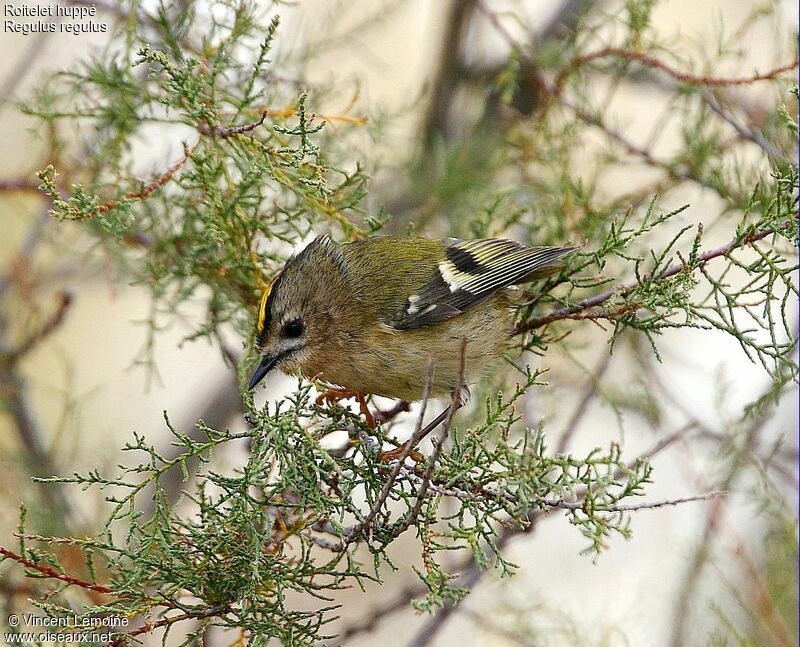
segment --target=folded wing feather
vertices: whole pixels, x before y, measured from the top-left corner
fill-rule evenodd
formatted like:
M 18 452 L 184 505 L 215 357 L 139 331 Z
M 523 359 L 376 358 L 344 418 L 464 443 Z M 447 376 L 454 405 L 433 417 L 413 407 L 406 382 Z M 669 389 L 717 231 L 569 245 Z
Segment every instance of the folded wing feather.
M 537 278 L 537 274 L 546 275 L 546 269 L 559 265 L 559 259 L 575 248 L 571 247 L 528 247 L 514 241 L 502 239 L 461 240 L 446 247 L 446 258 L 439 263 L 437 270 L 429 282 L 409 297 L 407 302 L 388 323 L 396 329 L 413 329 L 433 324 L 456 316 L 490 298 L 498 289 Z

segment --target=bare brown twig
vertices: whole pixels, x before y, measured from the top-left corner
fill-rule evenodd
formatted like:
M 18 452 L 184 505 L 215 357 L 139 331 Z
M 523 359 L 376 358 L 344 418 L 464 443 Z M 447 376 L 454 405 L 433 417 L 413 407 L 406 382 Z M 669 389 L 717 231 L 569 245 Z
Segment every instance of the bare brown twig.
M 39 330 L 32 334 L 24 340 L 15 348 L 11 349 L 0 357 L 0 363 L 8 365 L 14 364 L 22 357 L 52 333 L 62 324 L 73 299 L 72 294 L 68 291 L 64 290 L 58 296 L 58 301 L 57 308 L 45 322 Z
M 448 411 L 448 415 L 442 426 L 440 433 L 434 442 L 434 451 L 428 459 L 428 464 L 421 479 L 414 504 L 396 530 L 398 535 L 406 530 L 415 523 L 420 512 L 430 485 L 433 471 L 449 432 L 453 417 L 460 402 L 465 366 L 466 340 L 463 340 L 461 347 L 459 377 Z
M 365 518 L 350 531 L 344 543 L 345 547 L 357 539 L 364 531 L 369 529 L 372 522 L 385 502 L 406 460 L 417 445 L 434 429 L 444 421 L 442 437 L 439 444 L 435 446 L 434 455 L 429 459 L 431 469 L 441 449 L 441 442 L 448 431 L 455 411 L 461 406 L 461 395 L 466 347 L 466 341 L 462 339 L 461 352 L 461 364 L 459 377 L 451 404 L 446 410 L 423 428 L 422 422 L 430 396 L 433 380 L 434 365 L 432 360 L 428 360 L 428 374 L 424 388 L 423 403 L 415 432 L 401 447 L 400 455 L 393 464 L 387 480 Z M 424 495 L 422 486 L 415 505 L 421 506 Z
M 601 379 L 608 369 L 612 355 L 604 351 L 603 355 L 595 368 L 590 374 L 583 392 L 565 428 L 565 430 L 559 440 L 555 450 L 557 454 L 562 453 L 566 451 L 577 429 L 580 422 L 587 412 L 589 403 L 596 397 Z
M 16 562 L 25 567 L 36 571 L 41 574 L 84 589 L 102 593 L 111 594 L 115 591 L 110 587 L 86 581 L 79 578 L 62 573 L 51 567 L 46 565 L 36 563 L 10 550 L 0 546 L 0 554 Z
M 27 452 L 23 458 L 32 475 L 40 477 L 51 477 L 57 473 L 26 393 L 26 382 L 13 365 L 0 365 L 0 390 L 3 394 L 5 409 L 10 415 L 21 443 Z M 42 496 L 47 500 L 54 519 L 61 518 L 64 524 L 78 524 L 79 516 L 61 484 L 55 483 L 41 489 Z
M 752 586 L 758 603 L 766 610 L 767 616 L 765 621 L 777 644 L 790 645 L 791 641 L 783 623 L 766 603 L 769 599 L 760 574 L 749 564 L 743 544 L 735 533 L 735 527 L 728 518 L 724 499 L 718 498 L 711 502 L 700 539 L 689 562 L 676 597 L 675 611 L 673 617 L 670 644 L 676 647 L 684 644 L 695 594 L 699 580 L 712 554 L 712 548 L 721 527 L 725 526 L 729 533 L 733 535 L 733 542 L 736 548 L 732 553 L 734 558 L 741 564 Z M 719 482 L 719 487 L 726 490 L 732 490 L 743 475 L 742 467 L 750 454 L 765 426 L 766 414 L 762 412 L 749 421 L 742 440 L 737 446 L 723 475 Z M 695 479 L 705 482 L 704 476 L 696 472 Z
M 203 123 L 198 126 L 198 130 L 201 134 L 216 137 L 227 138 L 246 133 L 254 130 L 258 127 L 263 124 L 269 112 L 265 109 L 261 114 L 260 119 L 251 123 L 235 127 L 215 125 L 211 125 Z
M 615 512 L 638 511 L 642 510 L 673 506 L 689 502 L 704 501 L 726 496 L 728 492 L 720 490 L 716 490 L 704 494 L 652 502 L 644 502 L 636 504 L 622 504 L 604 507 L 604 506 L 593 508 L 597 511 Z M 556 508 L 560 508 L 570 510 L 583 510 L 587 503 L 587 499 L 576 501 L 565 501 L 560 499 L 558 500 L 545 500 L 541 503 L 547 507 Z
M 761 132 L 755 129 L 748 129 L 723 107 L 715 95 L 710 91 L 703 92 L 703 99 L 713 112 L 732 127 L 739 135 L 743 139 L 747 140 L 755 144 L 765 152 L 770 157 L 788 162 L 790 161 L 775 145 L 767 140 Z
M 123 200 L 141 200 L 145 199 L 172 179 L 173 175 L 178 171 L 189 158 L 190 154 L 190 149 L 184 148 L 184 157 L 174 164 L 158 177 L 147 184 L 140 190 L 126 193 Z M 102 204 L 97 207 L 96 213 L 105 213 L 118 206 L 120 200 L 112 199 Z
M 375 421 L 379 423 L 383 423 L 391 421 L 401 413 L 410 411 L 410 403 L 403 400 L 399 400 L 389 409 L 385 411 L 377 408 L 373 414 L 372 414 Z
M 114 640 L 110 641 L 107 645 L 119 645 L 136 636 L 151 632 L 155 629 L 188 619 L 200 619 L 219 615 L 225 611 L 225 606 L 215 606 L 196 610 L 189 609 L 164 596 L 166 600 L 153 606 L 165 606 L 171 609 L 182 609 L 186 613 L 176 616 L 168 617 L 152 623 L 147 623 L 140 627 L 129 632 L 119 634 Z M 44 576 L 58 580 L 73 586 L 103 594 L 116 594 L 124 597 L 125 593 L 118 593 L 111 587 L 87 581 L 77 577 L 62 573 L 52 567 L 37 563 L 4 547 L 0 546 L 0 555 L 12 560 L 27 568 L 34 570 Z M 35 537 L 48 540 L 51 538 Z
M 524 525 L 514 525 L 506 527 L 499 533 L 495 546 L 498 551 L 503 550 L 513 539 L 523 536 L 532 534 L 538 526 L 538 522 L 548 516 L 546 511 L 533 507 L 520 517 L 528 522 Z M 429 644 L 459 606 L 449 601 L 436 615 L 425 623 L 410 645 L 414 647 L 423 647 Z M 471 590 L 486 572 L 471 557 L 466 559 L 458 570 L 463 574 L 457 583 Z M 660 440 L 653 446 L 638 456 L 633 462 L 643 459 L 650 459 L 671 445 L 685 434 L 692 426 L 684 426 L 668 436 Z M 712 501 L 720 501 L 718 497 Z
M 16 192 L 23 193 L 32 193 L 44 197 L 38 183 L 32 181 L 24 177 L 19 177 L 17 178 L 6 178 L 0 179 L 0 192 L 7 192 L 12 193 Z
M 225 612 L 225 607 L 217 606 L 203 609 L 190 610 L 176 616 L 166 617 L 154 622 L 148 623 L 132 631 L 118 634 L 116 638 L 107 644 L 108 647 L 119 647 L 129 641 L 130 639 L 143 634 L 149 633 L 156 629 L 174 624 L 186 620 L 195 619 L 202 619 L 219 615 Z
M 709 180 L 697 174 L 691 169 L 677 168 L 667 160 L 659 159 L 647 148 L 634 143 L 631 139 L 621 132 L 604 123 L 599 116 L 589 112 L 562 92 L 558 96 L 560 104 L 570 109 L 580 120 L 601 130 L 607 138 L 621 147 L 628 153 L 637 157 L 650 166 L 666 173 L 668 177 L 674 180 L 689 180 L 700 186 L 717 191 L 717 188 Z
M 421 410 L 416 429 L 409 440 L 403 445 L 399 457 L 393 464 L 387 479 L 378 496 L 365 517 L 348 535 L 345 541 L 345 547 L 356 540 L 363 531 L 367 530 L 385 502 L 401 470 L 403 464 L 421 438 L 418 438 L 421 432 L 423 420 L 432 387 L 434 366 L 433 361 L 429 359 L 427 368 L 428 372 L 425 385 Z
M 650 67 L 656 68 L 681 81 L 694 84 L 708 86 L 728 86 L 745 85 L 767 80 L 773 80 L 782 74 L 797 68 L 798 61 L 791 62 L 764 73 L 757 73 L 747 77 L 731 78 L 697 75 L 676 69 L 658 59 L 643 52 L 614 47 L 609 47 L 573 58 L 556 77 L 555 86 L 557 90 L 561 88 L 565 80 L 573 71 L 589 62 L 600 58 L 613 57 L 641 63 Z
M 527 51 L 533 41 L 526 44 L 518 42 L 505 26 L 496 12 L 489 8 L 483 0 L 477 0 L 476 6 L 484 13 L 497 32 L 507 43 L 525 65 L 529 84 L 536 87 L 542 94 L 553 99 L 572 110 L 579 119 L 602 130 L 608 138 L 624 148 L 627 152 L 636 156 L 652 167 L 662 169 L 674 180 L 690 180 L 704 187 L 719 191 L 719 187 L 690 169 L 675 168 L 669 161 L 656 158 L 650 150 L 634 143 L 622 133 L 607 125 L 602 120 L 568 98 L 563 91 L 564 82 L 568 76 L 578 68 L 593 60 L 609 56 L 636 61 L 650 68 L 660 70 L 676 81 L 711 87 L 720 87 L 745 85 L 776 78 L 782 74 L 798 67 L 797 60 L 764 73 L 738 78 L 727 78 L 697 75 L 676 69 L 656 58 L 638 51 L 610 47 L 574 58 L 557 74 L 553 82 L 548 82 L 540 70 L 539 65 Z M 711 105 L 712 109 L 724 120 L 733 125 L 739 135 L 755 143 L 773 157 L 784 157 L 776 147 L 765 140 L 759 133 L 749 131 L 732 122 L 730 116 Z

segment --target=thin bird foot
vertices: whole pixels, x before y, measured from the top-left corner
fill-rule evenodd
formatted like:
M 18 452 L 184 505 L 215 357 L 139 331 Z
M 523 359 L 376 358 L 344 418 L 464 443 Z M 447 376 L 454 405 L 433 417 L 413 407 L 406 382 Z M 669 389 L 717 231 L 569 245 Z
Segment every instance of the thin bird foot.
M 367 405 L 364 394 L 355 392 L 351 390 L 342 388 L 332 388 L 319 395 L 315 401 L 316 405 L 320 407 L 323 403 L 331 404 L 343 399 L 355 398 L 359 405 L 360 412 L 364 416 L 366 425 L 371 429 L 375 429 L 377 425 L 374 417 L 370 411 Z
M 404 455 L 409 456 L 416 462 L 420 462 L 424 457 L 414 449 L 414 448 L 439 425 L 443 423 L 449 426 L 451 418 L 457 410 L 462 407 L 466 399 L 462 387 L 462 390 L 458 397 L 454 397 L 452 403 L 432 420 L 423 428 L 419 429 L 412 434 L 411 438 L 402 445 L 397 448 L 381 454 L 379 459 L 383 462 L 388 462 L 395 460 L 402 459 Z
M 412 448 L 406 453 L 406 447 L 412 443 L 411 439 L 405 443 L 394 449 L 381 453 L 379 459 L 383 463 L 389 463 L 394 460 L 398 460 L 402 458 L 404 454 L 411 458 L 416 462 L 421 462 L 424 458 L 422 454 Z

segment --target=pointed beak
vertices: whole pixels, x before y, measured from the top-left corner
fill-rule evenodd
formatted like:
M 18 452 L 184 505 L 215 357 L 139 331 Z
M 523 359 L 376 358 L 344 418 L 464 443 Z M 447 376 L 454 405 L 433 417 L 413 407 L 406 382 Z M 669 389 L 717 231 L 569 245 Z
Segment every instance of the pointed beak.
M 260 363 L 253 373 L 248 384 L 248 390 L 252 390 L 275 366 L 280 358 L 281 356 L 269 354 L 263 356 Z

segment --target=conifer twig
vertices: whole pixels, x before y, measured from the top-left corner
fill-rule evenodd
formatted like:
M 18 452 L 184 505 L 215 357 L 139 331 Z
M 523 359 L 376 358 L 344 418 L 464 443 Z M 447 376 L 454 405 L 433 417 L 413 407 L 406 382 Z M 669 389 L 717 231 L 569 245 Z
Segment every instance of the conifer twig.
M 625 285 L 610 289 L 592 297 L 580 301 L 574 304 L 557 309 L 546 315 L 522 323 L 516 327 L 514 334 L 519 334 L 542 327 L 552 322 L 570 318 L 574 314 L 600 305 L 616 296 L 623 296 L 640 286 L 639 280 Z M 697 257 L 697 266 L 701 266 L 713 259 L 726 256 L 733 251 L 746 245 L 750 245 L 771 235 L 779 233 L 778 229 L 767 229 L 754 232 L 741 239 L 736 239 L 723 246 L 701 253 Z M 669 267 L 659 275 L 658 280 L 666 279 L 676 275 L 680 272 L 687 270 L 686 262 L 680 262 Z
M 71 585 L 101 593 L 111 594 L 115 591 L 107 586 L 94 583 L 72 576 L 62 573 L 51 567 L 43 564 L 38 564 L 10 550 L 0 546 L 0 555 L 12 560 L 27 568 L 34 570 L 47 577 L 57 579 Z
M 223 138 L 223 139 L 246 133 L 254 130 L 258 127 L 263 124 L 268 114 L 268 110 L 263 110 L 260 117 L 257 121 L 239 126 L 230 126 L 210 125 L 203 123 L 198 126 L 198 129 L 201 134 Z

